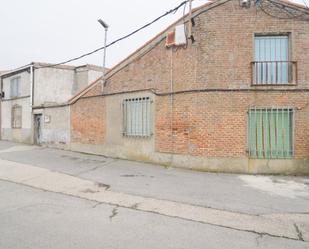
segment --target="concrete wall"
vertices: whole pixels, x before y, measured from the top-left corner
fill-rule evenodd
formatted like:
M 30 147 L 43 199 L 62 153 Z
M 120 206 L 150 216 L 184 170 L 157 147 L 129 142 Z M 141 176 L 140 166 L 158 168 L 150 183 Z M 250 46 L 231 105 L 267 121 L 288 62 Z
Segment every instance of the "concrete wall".
M 100 77 L 102 76 L 102 71 L 100 71 L 94 70 L 86 66 L 82 66 L 84 67 L 79 67 L 75 69 L 75 81 L 73 89 L 73 95 L 74 95 L 83 89 L 96 80 Z
M 102 71 L 89 70 L 88 73 L 88 85 L 95 81 L 96 80 L 100 77 L 102 76 Z
M 3 79 L 3 90 L 5 93 L 5 97 L 1 103 L 1 137 L 3 140 L 7 140 L 25 143 L 32 143 L 32 120 L 31 115 L 30 92 L 30 73 L 26 71 L 19 73 L 14 75 Z M 18 105 L 22 107 L 22 127 L 17 129 L 12 129 L 11 119 L 12 109 L 14 105 Z M 10 96 L 10 80 L 17 77 L 20 77 L 20 91 L 21 95 L 17 98 L 11 99 Z
M 74 79 L 74 70 L 61 69 L 55 68 L 42 68 L 35 70 L 34 79 L 34 106 L 42 106 L 48 104 L 61 104 L 66 102 L 74 93 L 73 89 Z
M 11 99 L 10 96 L 10 81 L 15 78 L 20 77 L 20 85 L 21 95 L 20 97 L 30 96 L 30 73 L 26 71 L 19 73 L 9 77 L 3 79 L 3 90 L 5 93 L 5 98 L 2 100 L 7 100 Z
M 102 71 L 97 71 L 90 68 L 86 65 L 87 66 L 78 67 L 75 69 L 47 68 L 39 68 L 35 70 L 34 79 L 34 106 L 42 106 L 52 104 L 61 104 L 65 103 L 78 92 L 87 86 L 91 83 L 96 79 L 102 75 Z
M 32 120 L 31 115 L 30 98 L 22 98 L 24 99 L 19 99 L 12 101 L 4 101 L 1 103 L 2 123 L 1 127 L 2 129 L 2 139 L 12 141 L 26 143 L 32 143 Z M 22 128 L 14 129 L 12 128 L 11 123 L 11 117 L 12 107 L 17 104 L 21 106 L 22 108 Z
M 114 157 L 135 158 L 139 158 L 141 159 L 149 155 L 154 152 L 155 147 L 154 140 L 154 136 L 147 137 L 143 138 L 133 137 L 128 137 L 123 135 L 123 108 L 122 104 L 125 99 L 135 98 L 142 97 L 149 97 L 153 101 L 151 114 L 153 120 L 155 120 L 154 114 L 155 102 L 155 96 L 148 92 L 142 92 L 140 93 L 124 94 L 106 97 L 105 102 L 106 100 L 106 134 L 105 138 L 104 149 L 108 155 Z M 152 122 L 152 130 L 154 130 L 154 122 Z
M 35 112 L 37 114 L 41 113 L 43 118 L 42 129 L 42 145 L 44 145 L 61 148 L 68 148 L 70 141 L 70 109 L 69 105 L 64 107 L 50 108 L 40 109 L 36 109 Z
M 91 69 L 86 66 L 76 68 L 75 70 L 52 68 L 36 69 L 35 76 L 35 106 L 45 106 L 41 111 L 37 110 L 35 111 L 43 113 L 43 119 L 44 123 L 42 127 L 42 144 L 47 146 L 61 148 L 68 148 L 70 143 L 70 106 L 49 107 L 49 105 L 60 105 L 67 102 L 72 96 L 91 83 L 96 78 L 102 75 L 101 71 L 96 71 Z
M 94 81 L 98 77 L 102 76 L 101 68 L 91 65 L 87 65 L 75 68 L 70 66 L 50 67 L 44 67 L 46 64 L 35 63 L 34 80 L 34 89 L 33 100 L 34 114 L 43 113 L 42 138 L 43 144 L 56 147 L 67 148 L 70 142 L 70 109 L 66 104 L 69 99 L 82 89 Z M 31 90 L 30 67 L 28 71 L 18 72 L 12 76 L 3 79 L 3 90 L 5 93 L 5 97 L 2 101 L 1 109 L 2 113 L 1 118 L 2 139 L 13 140 L 18 142 L 33 143 L 33 117 L 31 103 L 30 99 L 31 95 Z M 12 107 L 17 104 L 22 106 L 22 129 L 11 129 L 11 115 Z M 21 96 L 15 99 L 10 99 L 10 80 L 16 77 L 21 77 Z M 50 121 L 46 122 L 45 116 L 50 118 Z

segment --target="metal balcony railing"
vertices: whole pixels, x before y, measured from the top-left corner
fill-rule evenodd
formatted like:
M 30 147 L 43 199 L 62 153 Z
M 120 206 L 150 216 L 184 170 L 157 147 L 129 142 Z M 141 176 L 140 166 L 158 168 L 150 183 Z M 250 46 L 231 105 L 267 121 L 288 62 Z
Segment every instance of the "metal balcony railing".
M 282 85 L 297 84 L 297 63 L 294 61 L 255 61 L 251 62 L 252 70 L 252 85 Z

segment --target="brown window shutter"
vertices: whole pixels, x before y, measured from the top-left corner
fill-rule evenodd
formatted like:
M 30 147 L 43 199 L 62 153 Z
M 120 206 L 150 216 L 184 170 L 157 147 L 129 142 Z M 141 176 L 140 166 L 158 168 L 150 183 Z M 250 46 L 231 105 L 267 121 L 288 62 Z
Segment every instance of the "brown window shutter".
M 174 45 L 175 43 L 175 31 L 170 32 L 168 33 L 166 38 L 166 42 L 165 46 L 168 47 L 170 47 Z

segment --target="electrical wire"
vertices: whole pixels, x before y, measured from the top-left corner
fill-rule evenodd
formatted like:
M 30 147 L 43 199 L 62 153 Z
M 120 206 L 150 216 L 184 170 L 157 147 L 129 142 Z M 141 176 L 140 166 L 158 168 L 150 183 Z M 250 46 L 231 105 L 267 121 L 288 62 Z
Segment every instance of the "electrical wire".
M 287 20 L 285 19 L 296 19 L 300 20 L 309 21 L 309 19 L 304 17 L 305 16 L 309 14 L 307 11 L 302 13 L 303 14 L 295 15 L 290 11 L 286 8 L 280 4 L 270 0 L 262 0 L 257 2 L 257 5 L 262 12 L 269 16 L 273 17 L 274 18 Z M 270 9 L 274 9 L 278 11 L 278 10 L 282 13 L 284 12 L 286 16 L 282 16 L 274 14 Z M 301 12 L 298 10 L 294 10 L 299 12 Z
M 174 14 L 183 6 L 187 4 L 188 0 L 181 2 L 178 6 L 170 10 L 146 24 L 130 33 L 122 37 L 115 40 L 107 45 L 106 44 L 106 49 L 107 48 L 127 38 L 150 26 L 164 17 L 170 14 Z M 98 52 L 104 49 L 105 47 L 103 46 L 104 47 L 100 47 L 92 51 L 79 56 L 71 59 L 54 64 L 45 66 L 37 67 L 40 68 L 48 68 L 57 66 L 69 63 L 75 61 L 93 54 Z

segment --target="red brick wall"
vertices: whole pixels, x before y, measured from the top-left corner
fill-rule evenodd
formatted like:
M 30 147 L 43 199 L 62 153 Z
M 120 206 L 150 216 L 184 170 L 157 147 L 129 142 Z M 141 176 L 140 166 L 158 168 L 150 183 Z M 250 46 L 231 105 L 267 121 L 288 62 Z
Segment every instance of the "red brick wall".
M 251 69 L 250 62 L 254 60 L 254 33 L 291 33 L 292 60 L 297 61 L 298 69 L 298 88 L 308 88 L 309 70 L 309 37 L 308 22 L 302 21 L 276 19 L 266 15 L 254 6 L 249 9 L 239 7 L 239 0 L 233 0 L 198 16 L 194 19 L 196 23 L 193 32 L 196 42 L 184 48 L 166 49 L 164 39 L 148 53 L 140 58 L 138 57 L 154 45 L 149 45 L 112 71 L 112 76 L 108 79 L 107 93 L 152 88 L 156 89 L 160 92 L 170 91 L 170 82 L 173 77 L 174 91 L 193 89 L 216 88 L 250 88 L 251 80 Z M 129 61 L 133 62 L 125 67 Z M 125 66 L 122 70 L 118 71 L 123 66 Z
M 208 92 L 184 94 L 178 94 L 174 96 L 173 121 L 173 140 L 171 137 L 170 96 L 157 96 L 156 101 L 155 142 L 157 151 L 200 156 L 219 157 L 246 157 L 247 118 L 246 114 L 250 106 L 266 107 L 289 106 L 303 108 L 296 111 L 295 134 L 295 149 L 297 158 L 309 157 L 309 106 L 309 92 L 286 92 L 285 89 L 309 89 L 309 35 L 308 22 L 293 20 L 282 20 L 269 17 L 254 7 L 248 9 L 239 7 L 239 0 L 233 0 L 202 14 L 195 18 L 196 26 L 192 29 L 196 42 L 193 44 L 189 43 L 188 48 L 166 49 L 164 38 L 158 45 L 154 46 L 157 41 L 152 42 L 115 68 L 108 74 L 109 78 L 104 92 L 108 94 L 119 92 L 153 88 L 159 93 L 165 93 L 171 91 L 202 89 L 249 89 L 249 91 L 235 92 Z M 298 86 L 268 87 L 267 89 L 280 89 L 283 91 L 253 92 L 254 89 L 265 89 L 266 87 L 251 87 L 251 69 L 250 64 L 254 59 L 254 33 L 260 33 L 275 33 L 287 32 L 291 33 L 292 60 L 297 61 L 298 69 Z M 93 98 L 85 100 L 80 100 L 72 106 L 72 141 L 80 143 L 104 143 L 104 103 L 101 98 Z M 100 94 L 101 86 L 99 84 L 85 95 L 88 96 Z M 170 88 L 173 81 L 173 89 Z
M 92 144 L 103 144 L 105 137 L 105 103 L 103 98 L 97 97 L 98 98 L 81 99 L 71 106 L 71 143 Z
M 177 154 L 188 154 L 196 156 L 221 157 L 246 157 L 247 141 L 247 112 L 250 107 L 292 107 L 296 108 L 295 117 L 295 158 L 304 158 L 309 156 L 309 92 L 305 93 L 272 92 L 266 94 L 263 92 L 250 93 L 246 92 L 205 92 L 204 93 L 182 94 L 174 96 L 173 119 L 172 127 L 173 133 L 173 138 L 171 138 L 170 97 L 160 97 L 156 102 L 156 113 L 160 113 L 156 120 L 156 150 L 160 152 L 173 152 Z

